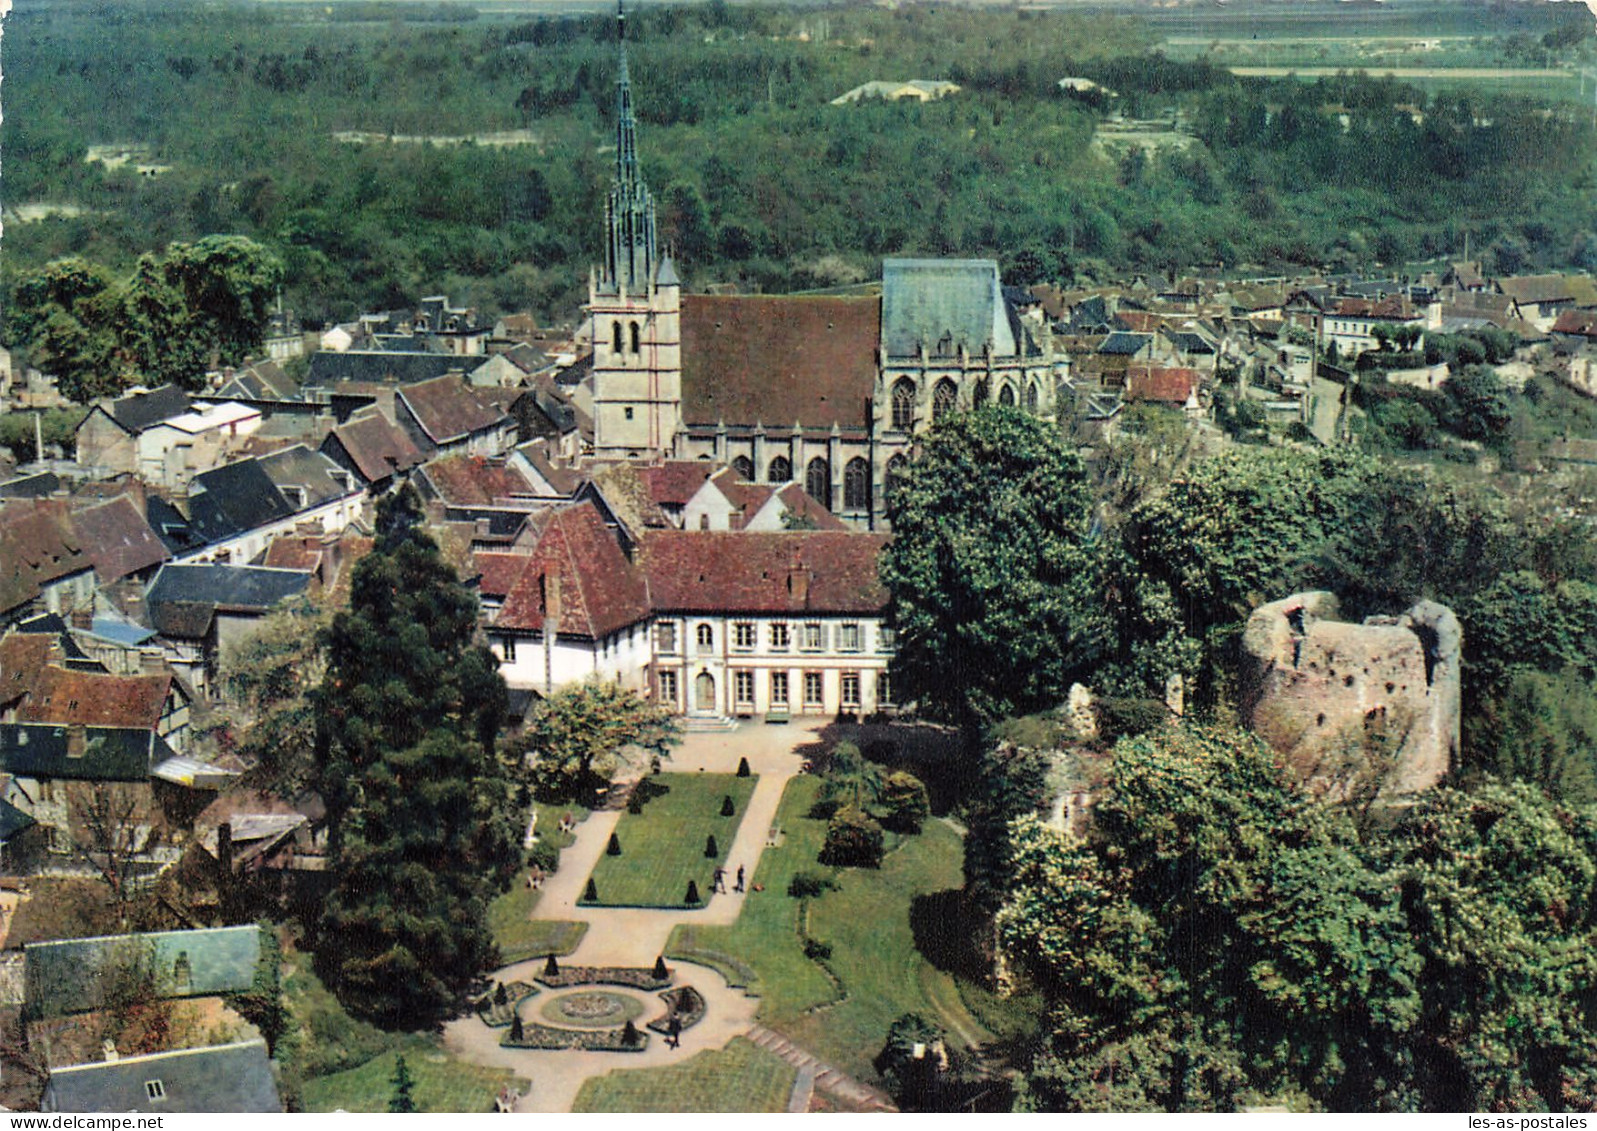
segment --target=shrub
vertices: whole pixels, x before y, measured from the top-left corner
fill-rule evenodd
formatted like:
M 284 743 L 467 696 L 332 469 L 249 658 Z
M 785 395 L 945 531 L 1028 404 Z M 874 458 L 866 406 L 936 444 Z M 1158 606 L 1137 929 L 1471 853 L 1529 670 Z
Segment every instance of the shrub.
M 524 1024 L 519 1012 L 513 1014 L 510 1026 L 509 1037 L 510 1041 L 515 1042 L 521 1042 L 524 1038 Z
M 730 817 L 735 815 L 735 805 L 730 795 L 724 795 L 719 814 L 723 817 Z
M 751 776 L 751 771 L 746 757 L 741 757 L 736 772 L 736 777 L 745 778 Z
M 629 1018 L 624 1025 L 622 1035 L 622 1043 L 627 1046 L 634 1046 L 638 1044 L 639 1040 L 639 1034 L 633 1021 Z
M 1122 737 L 1140 735 L 1164 725 L 1169 719 L 1168 707 L 1160 700 L 1148 698 L 1103 698 L 1094 704 L 1098 722 L 1100 739 L 1109 746 Z
M 787 892 L 793 898 L 814 898 L 829 890 L 835 888 L 836 884 L 829 876 L 814 872 L 800 871 L 792 876 Z
M 824 960 L 831 958 L 832 950 L 830 945 L 819 940 L 811 938 L 805 938 L 803 945 L 803 950 L 805 957 L 814 960 Z
M 702 901 L 695 880 L 689 879 L 683 903 L 687 905 L 699 905 Z
M 643 808 L 643 798 L 638 790 L 635 789 L 629 796 L 626 807 L 626 811 L 632 815 L 641 815 Z
M 885 781 L 881 801 L 883 811 L 882 823 L 886 828 L 905 833 L 918 833 L 930 815 L 929 793 L 922 781 L 910 773 L 899 771 L 889 774 Z
M 595 880 L 591 876 L 587 882 L 584 892 L 583 898 L 585 902 L 593 903 L 598 901 L 598 897 Z
M 717 840 L 714 834 L 708 834 L 704 851 L 705 856 L 712 859 L 718 857 L 719 851 Z
M 547 955 L 544 970 L 545 976 L 552 977 L 558 976 L 559 972 L 559 967 L 555 955 L 551 953 Z
M 819 859 L 821 863 L 831 865 L 874 868 L 879 867 L 884 847 L 884 838 L 882 826 L 862 810 L 849 806 L 839 810 L 829 823 L 825 840 Z
M 618 856 L 622 854 L 621 844 L 616 833 L 612 832 L 610 835 L 606 850 L 607 855 L 614 856 Z
M 657 957 L 653 970 L 654 977 L 659 980 L 665 980 L 669 978 L 669 973 L 662 955 Z
M 502 1006 L 508 1003 L 508 992 L 504 983 L 500 981 L 496 986 L 493 996 L 493 1000 L 496 1005 Z
M 560 854 L 560 850 L 546 839 L 540 839 L 531 849 L 528 855 L 528 861 L 530 865 L 540 868 L 547 874 L 553 874 L 558 870 Z

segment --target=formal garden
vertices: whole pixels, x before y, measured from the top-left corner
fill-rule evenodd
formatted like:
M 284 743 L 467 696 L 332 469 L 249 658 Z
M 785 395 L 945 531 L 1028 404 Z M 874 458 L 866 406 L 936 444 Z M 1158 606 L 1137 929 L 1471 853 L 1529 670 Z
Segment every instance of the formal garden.
M 679 907 L 701 905 L 712 893 L 716 869 L 739 866 L 727 858 L 758 777 L 732 774 L 666 774 L 650 776 L 639 783 L 606 851 L 594 869 L 580 905 L 606 907 Z M 728 875 L 725 885 L 729 891 L 734 881 Z

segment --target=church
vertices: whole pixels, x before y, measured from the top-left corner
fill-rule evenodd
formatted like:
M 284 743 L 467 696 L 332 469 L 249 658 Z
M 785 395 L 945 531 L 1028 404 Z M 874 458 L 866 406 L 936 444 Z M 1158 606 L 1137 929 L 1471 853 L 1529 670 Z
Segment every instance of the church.
M 731 466 L 747 482 L 801 482 L 808 493 L 858 529 L 883 529 L 887 501 L 918 433 L 948 413 L 995 400 L 1052 420 L 1059 385 L 1068 375 L 1066 357 L 1054 355 L 1046 321 L 1027 319 L 1006 297 L 996 262 L 988 260 L 887 259 L 879 294 L 756 296 L 685 294 L 675 264 L 657 249 L 655 203 L 639 169 L 636 126 L 620 12 L 615 174 L 607 199 L 604 259 L 590 275 L 594 455 L 601 460 L 702 459 Z

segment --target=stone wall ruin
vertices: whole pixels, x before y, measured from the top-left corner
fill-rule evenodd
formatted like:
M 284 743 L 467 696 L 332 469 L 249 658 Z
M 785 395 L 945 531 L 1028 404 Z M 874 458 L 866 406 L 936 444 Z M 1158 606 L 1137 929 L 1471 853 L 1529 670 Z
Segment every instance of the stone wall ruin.
M 1313 590 L 1260 606 L 1250 617 L 1243 636 L 1242 715 L 1249 726 L 1284 756 L 1299 778 L 1335 800 L 1349 800 L 1360 794 L 1393 798 L 1429 789 L 1445 776 L 1457 755 L 1460 741 L 1460 628 L 1452 611 L 1436 603 L 1422 600 L 1400 616 L 1369 617 L 1361 625 L 1339 621 L 1335 595 Z

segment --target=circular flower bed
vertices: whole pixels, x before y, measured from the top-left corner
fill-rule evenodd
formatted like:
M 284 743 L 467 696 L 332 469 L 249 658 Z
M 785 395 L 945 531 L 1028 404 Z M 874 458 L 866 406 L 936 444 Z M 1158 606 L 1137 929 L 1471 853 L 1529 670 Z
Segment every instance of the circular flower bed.
M 552 1025 L 591 1029 L 617 1027 L 642 1015 L 643 1004 L 632 997 L 601 990 L 588 990 L 582 992 L 563 995 L 545 1003 L 539 1011 L 544 1021 Z

